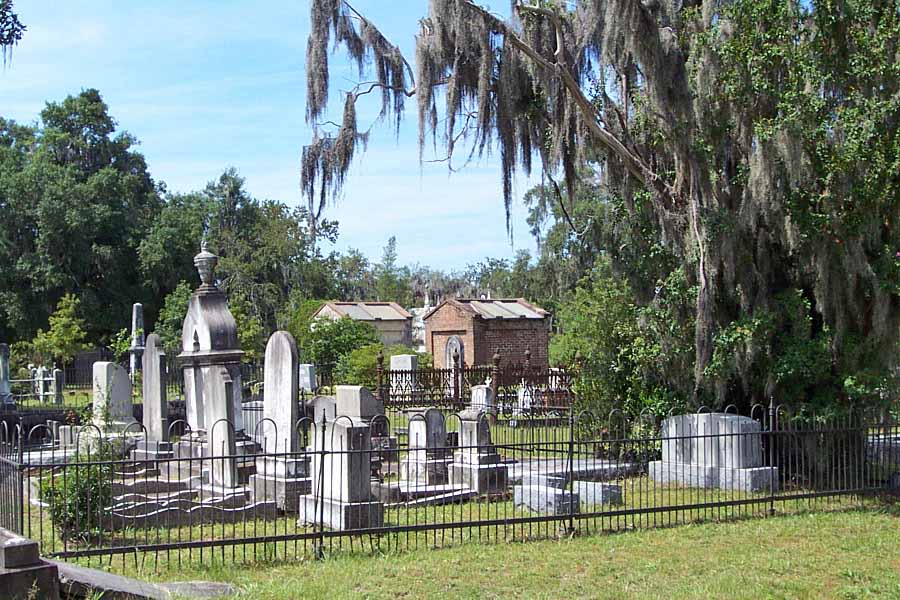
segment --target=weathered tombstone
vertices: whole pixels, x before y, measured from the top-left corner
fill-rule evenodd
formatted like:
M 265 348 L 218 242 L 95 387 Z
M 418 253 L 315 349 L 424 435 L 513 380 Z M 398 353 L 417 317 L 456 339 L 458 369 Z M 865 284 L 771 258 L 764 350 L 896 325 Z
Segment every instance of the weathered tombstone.
M 252 453 L 256 448 L 255 442 L 250 441 L 244 433 L 242 409 L 240 362 L 243 355 L 238 342 L 236 322 L 228 307 L 226 295 L 216 286 L 214 273 L 218 258 L 207 250 L 204 241 L 199 254 L 193 259 L 202 283 L 191 296 L 182 329 L 182 350 L 177 359 L 183 371 L 187 422 L 191 431 L 178 442 L 175 453 L 179 456 L 204 456 L 207 452 L 206 444 L 208 430 L 216 420 L 213 415 L 225 415 L 224 407 L 212 405 L 226 397 L 213 389 L 221 389 L 223 368 L 227 372 L 234 391 L 228 398 L 233 404 L 228 412 L 231 416 L 238 450 L 242 455 Z
M 299 506 L 300 522 L 306 524 L 320 523 L 335 530 L 348 530 L 383 526 L 384 504 L 373 499 L 370 472 L 372 449 L 369 424 L 340 415 L 340 407 L 337 400 L 319 396 L 314 402 L 315 425 L 312 429 L 311 443 L 312 457 L 312 489 L 310 494 L 301 496 Z M 352 399 L 349 392 L 344 392 L 343 406 L 358 406 L 361 412 L 369 412 L 370 403 L 365 399 Z
M 93 367 L 93 424 L 104 432 L 121 432 L 138 422 L 133 417 L 132 391 L 131 383 L 125 369 L 113 362 L 94 362 Z
M 399 448 L 397 437 L 390 435 L 387 421 L 383 418 L 385 413 L 383 402 L 375 397 L 366 387 L 358 386 L 338 385 L 336 389 L 336 406 L 337 416 L 344 416 L 352 419 L 354 423 L 370 426 L 371 443 L 375 453 L 376 460 L 373 468 L 377 470 L 380 466 L 378 460 L 390 462 L 396 462 L 398 458 Z
M 278 331 L 271 336 L 266 346 L 264 372 L 264 418 L 258 430 L 267 456 L 256 458 L 256 473 L 250 477 L 250 484 L 257 499 L 274 500 L 279 508 L 292 511 L 299 505 L 299 497 L 310 490 L 310 481 L 308 477 L 308 457 L 295 454 L 300 451 L 297 424 L 300 417 L 298 398 L 298 353 L 294 338 L 288 332 Z
M 35 377 L 36 381 L 36 392 L 42 404 L 47 402 L 50 395 L 50 382 L 49 371 L 45 366 L 41 366 L 36 369 Z
M 51 391 L 55 405 L 62 405 L 64 402 L 64 371 L 60 369 L 54 369 L 52 372 Z
M 9 405 L 14 404 L 14 398 L 11 392 L 10 381 L 10 350 L 8 344 L 4 343 L 0 343 L 0 405 Z
M 649 462 L 649 475 L 659 483 L 676 483 L 694 487 L 732 489 L 748 492 L 777 490 L 779 483 L 777 466 L 766 467 L 763 463 L 760 423 L 751 418 L 725 413 L 705 413 L 673 416 L 665 420 L 662 425 L 662 460 Z
M 210 460 L 210 482 L 214 487 L 230 489 L 238 486 L 238 480 L 235 457 L 236 452 L 235 433 L 233 429 L 234 417 L 234 384 L 230 377 L 229 371 L 224 367 L 215 367 L 209 379 L 210 385 L 207 389 L 209 401 L 208 408 L 209 425 L 208 437 L 208 453 Z
M 423 397 L 418 381 L 418 356 L 414 354 L 401 354 L 390 356 L 390 393 L 392 398 L 401 399 L 406 402 L 414 404 Z
M 425 485 L 441 485 L 448 483 L 449 465 L 452 460 L 447 445 L 447 435 L 445 419 L 442 413 L 436 408 L 428 408 L 423 410 L 408 411 L 409 419 L 408 431 L 409 449 L 406 457 L 401 462 L 401 479 Z
M 563 515 L 576 514 L 580 512 L 580 501 L 579 494 L 554 487 L 538 485 L 514 485 L 513 490 L 513 500 L 516 507 L 523 506 L 535 512 L 557 515 Z
M 314 365 L 310 364 L 300 364 L 298 368 L 298 383 L 299 389 L 308 392 L 313 392 L 318 388 L 316 376 L 316 369 Z
M 460 413 L 460 431 L 459 448 L 454 454 L 453 462 L 450 466 L 450 480 L 455 485 L 463 485 L 480 494 L 492 494 L 506 491 L 508 479 L 508 470 L 506 465 L 500 463 L 500 456 L 491 442 L 489 415 L 483 411 L 470 409 Z
M 136 372 L 142 368 L 142 355 L 145 348 L 145 342 L 143 312 L 143 308 L 141 303 L 133 303 L 130 352 L 130 372 L 133 379 Z
M 157 459 L 171 457 L 172 451 L 169 434 L 168 404 L 166 390 L 166 371 L 165 356 L 159 336 L 154 333 L 147 336 L 146 343 L 142 356 L 143 425 L 146 431 L 146 439 L 139 443 L 138 448 L 133 454 L 134 459 Z
M 493 393 L 490 385 L 477 385 L 471 387 L 471 394 L 470 409 L 479 411 L 492 412 L 495 410 L 495 405 Z

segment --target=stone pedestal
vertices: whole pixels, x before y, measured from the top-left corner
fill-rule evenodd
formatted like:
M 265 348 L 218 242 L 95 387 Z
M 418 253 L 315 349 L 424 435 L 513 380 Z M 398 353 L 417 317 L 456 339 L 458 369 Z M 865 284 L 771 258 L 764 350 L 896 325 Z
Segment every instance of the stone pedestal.
M 778 467 L 763 465 L 760 423 L 747 417 L 723 413 L 706 413 L 670 417 L 662 423 L 662 460 L 649 462 L 649 476 L 656 482 L 665 484 L 673 483 L 694 487 L 728 489 L 749 492 L 778 491 L 779 483 Z
M 279 510 L 290 513 L 295 513 L 299 508 L 301 496 L 312 493 L 311 479 L 309 475 L 309 458 L 288 459 L 265 457 L 256 459 L 256 473 L 249 478 L 249 485 L 255 501 L 269 500 L 274 502 Z
M 477 385 L 471 388 L 470 410 L 489 412 L 494 412 L 496 408 L 492 388 L 488 385 Z
M 324 455 L 314 453 L 311 457 L 311 469 L 312 489 L 310 494 L 301 497 L 299 504 L 300 523 L 307 524 L 320 522 L 334 530 L 348 530 L 383 526 L 383 503 L 374 501 L 371 489 L 370 472 L 372 450 L 369 425 L 351 423 L 349 419 L 340 416 L 333 420 L 326 420 L 323 431 L 321 418 L 317 416 L 317 422 L 312 434 L 311 447 L 315 452 L 326 450 Z
M 493 494 L 505 492 L 508 486 L 508 470 L 506 465 L 500 463 L 500 457 L 491 441 L 490 431 L 487 414 L 478 410 L 468 410 L 460 413 L 460 437 L 459 450 L 454 453 L 450 469 L 450 481 L 455 485 L 463 485 L 480 494 Z

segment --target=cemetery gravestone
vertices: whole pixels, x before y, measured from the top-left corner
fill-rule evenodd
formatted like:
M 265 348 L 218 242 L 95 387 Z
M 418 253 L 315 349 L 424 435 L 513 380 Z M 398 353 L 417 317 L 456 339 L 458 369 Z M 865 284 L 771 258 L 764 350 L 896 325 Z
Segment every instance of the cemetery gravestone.
M 124 368 L 112 362 L 94 362 L 92 371 L 93 379 L 93 424 L 103 432 L 122 432 L 137 423 L 133 416 L 132 393 L 131 382 Z
M 167 458 L 172 456 L 172 448 L 169 436 L 168 402 L 166 392 L 166 371 L 165 356 L 159 336 L 154 333 L 147 336 L 142 358 L 143 414 L 143 424 L 146 431 L 146 437 L 132 454 L 135 459 Z
M 0 405 L 14 405 L 14 398 L 11 392 L 10 379 L 10 350 L 8 344 L 4 343 L 0 343 Z
M 454 454 L 453 461 L 450 466 L 451 484 L 465 486 L 480 494 L 491 494 L 503 492 L 507 489 L 508 475 L 508 467 L 500 462 L 500 456 L 491 442 L 490 426 L 487 413 L 471 409 L 459 413 L 460 429 L 459 448 Z
M 299 418 L 298 353 L 294 338 L 288 332 L 278 331 L 270 337 L 265 351 L 263 411 L 264 418 L 259 427 L 261 439 L 266 453 L 279 455 L 258 457 L 256 461 L 256 473 L 250 477 L 250 485 L 257 499 L 274 500 L 279 508 L 293 512 L 299 506 L 300 496 L 310 491 L 310 480 L 308 476 L 309 457 L 296 455 L 300 451 L 297 427 Z
M 298 370 L 299 380 L 298 384 L 300 389 L 306 392 L 314 392 L 318 387 L 317 383 L 315 366 L 311 364 L 300 364 Z
M 495 410 L 495 403 L 492 388 L 488 385 L 477 385 L 471 387 L 471 394 L 470 409 L 479 411 L 492 412 Z
M 651 478 L 660 483 L 676 483 L 693 487 L 731 489 L 749 492 L 776 491 L 779 485 L 778 468 L 763 465 L 761 433 L 760 423 L 751 418 L 725 413 L 705 413 L 673 416 L 665 420 L 662 425 L 662 460 L 649 462 L 649 471 Z
M 130 354 L 130 366 L 132 379 L 136 373 L 142 366 L 142 355 L 145 348 L 144 332 L 143 308 L 141 303 L 133 303 Z
M 302 496 L 300 500 L 300 522 L 306 524 L 319 523 L 339 531 L 382 526 L 384 517 L 384 504 L 373 499 L 371 487 L 370 470 L 372 449 L 369 426 L 360 420 L 341 415 L 341 408 L 356 408 L 359 413 L 370 413 L 373 406 L 370 399 L 359 393 L 353 398 L 353 390 L 347 388 L 336 401 L 325 397 L 317 398 L 314 405 L 316 422 L 312 430 L 311 447 L 314 452 L 312 459 L 312 489 L 310 494 Z M 349 388 L 356 386 L 339 386 Z
M 429 408 L 418 411 L 408 411 L 409 419 L 408 433 L 409 449 L 406 457 L 401 462 L 401 479 L 425 485 L 442 485 L 448 483 L 449 473 L 449 465 L 452 461 L 447 444 L 447 433 L 444 415 L 436 408 Z

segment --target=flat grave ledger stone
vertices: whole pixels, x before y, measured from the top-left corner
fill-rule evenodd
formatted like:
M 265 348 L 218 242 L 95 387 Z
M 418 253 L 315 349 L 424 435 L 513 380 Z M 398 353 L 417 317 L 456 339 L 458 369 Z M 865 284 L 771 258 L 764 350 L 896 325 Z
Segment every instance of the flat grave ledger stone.
M 673 483 L 693 487 L 731 489 L 747 492 L 776 491 L 779 485 L 778 468 L 771 466 L 765 466 L 763 460 L 761 425 L 753 419 L 728 413 L 705 413 L 672 416 L 662 423 L 662 460 L 649 462 L 649 475 L 657 483 Z
M 524 507 L 532 511 L 544 514 L 559 515 L 576 514 L 580 512 L 580 503 L 579 494 L 554 487 L 537 485 L 514 485 L 513 490 L 513 499 L 515 507 Z
M 602 482 L 588 481 L 574 481 L 572 484 L 572 491 L 577 494 L 582 504 L 587 505 L 621 505 L 623 501 L 621 485 Z

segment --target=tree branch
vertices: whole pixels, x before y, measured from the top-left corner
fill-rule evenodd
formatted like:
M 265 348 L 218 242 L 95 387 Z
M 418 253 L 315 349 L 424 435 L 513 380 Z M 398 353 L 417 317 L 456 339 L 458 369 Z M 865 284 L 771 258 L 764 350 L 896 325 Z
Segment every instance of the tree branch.
M 555 55 L 557 62 L 553 63 L 542 56 L 504 23 L 471 0 L 465 0 L 465 5 L 491 21 L 495 30 L 507 37 L 513 47 L 520 51 L 542 68 L 559 74 L 565 87 L 573 96 L 593 136 L 623 161 L 627 170 L 646 186 L 654 190 L 671 205 L 676 195 L 674 189 L 613 134 L 600 125 L 601 118 L 593 104 L 584 94 L 579 84 L 565 66 L 562 54 L 564 50 L 562 25 L 557 14 L 547 9 L 517 4 L 516 9 L 523 13 L 530 13 L 551 19 L 556 29 L 557 45 Z

